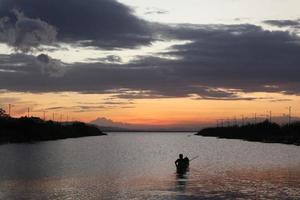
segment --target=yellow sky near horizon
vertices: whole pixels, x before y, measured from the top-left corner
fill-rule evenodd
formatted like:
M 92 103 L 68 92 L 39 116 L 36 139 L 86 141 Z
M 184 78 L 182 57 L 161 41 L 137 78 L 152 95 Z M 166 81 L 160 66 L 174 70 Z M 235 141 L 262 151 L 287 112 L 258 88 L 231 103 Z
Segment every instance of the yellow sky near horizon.
M 0 103 L 1 107 L 8 111 L 8 104 L 12 104 L 11 113 L 14 117 L 26 116 L 28 108 L 30 108 L 30 116 L 35 116 L 43 118 L 43 111 L 46 111 L 46 115 L 47 119 L 52 119 L 54 113 L 55 120 L 59 121 L 61 117 L 63 121 L 67 119 L 72 120 L 79 120 L 89 122 L 99 117 L 105 117 L 114 121 L 137 124 L 158 125 L 191 124 L 207 124 L 214 123 L 218 119 L 222 119 L 226 120 L 235 118 L 240 119 L 242 116 L 252 118 L 255 112 L 259 118 L 264 116 L 271 110 L 273 116 L 281 116 L 288 113 L 287 106 L 292 106 L 293 112 L 293 116 L 300 116 L 300 96 L 285 95 L 276 93 L 251 93 L 251 97 L 261 98 L 261 99 L 249 101 L 245 100 L 198 100 L 191 98 L 174 98 L 152 99 L 138 99 L 134 100 L 118 99 L 114 99 L 111 94 L 83 94 L 71 92 L 51 93 L 39 93 L 41 94 L 10 92 L 5 91 L 0 93 Z

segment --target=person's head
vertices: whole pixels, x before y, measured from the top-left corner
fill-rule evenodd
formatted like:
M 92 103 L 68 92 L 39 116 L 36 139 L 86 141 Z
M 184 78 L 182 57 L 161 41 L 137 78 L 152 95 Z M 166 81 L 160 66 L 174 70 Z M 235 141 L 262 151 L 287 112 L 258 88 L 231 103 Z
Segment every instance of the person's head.
M 179 154 L 179 158 L 182 159 L 183 159 L 183 154 Z

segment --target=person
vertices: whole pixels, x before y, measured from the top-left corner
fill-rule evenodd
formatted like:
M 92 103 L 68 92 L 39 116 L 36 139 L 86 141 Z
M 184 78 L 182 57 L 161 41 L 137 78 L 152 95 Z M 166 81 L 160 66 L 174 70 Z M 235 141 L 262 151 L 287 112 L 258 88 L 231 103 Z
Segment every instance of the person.
M 175 164 L 178 170 L 178 168 L 183 168 L 184 164 L 183 154 L 179 154 L 179 158 L 175 161 Z
M 186 168 L 189 167 L 189 163 L 190 161 L 188 157 L 186 156 L 183 160 L 184 164 Z
M 189 166 L 189 162 L 190 162 L 188 157 L 183 158 L 183 154 L 179 154 L 179 158 L 175 161 L 175 164 L 177 169 L 177 173 L 186 173 L 184 172 L 188 171 Z

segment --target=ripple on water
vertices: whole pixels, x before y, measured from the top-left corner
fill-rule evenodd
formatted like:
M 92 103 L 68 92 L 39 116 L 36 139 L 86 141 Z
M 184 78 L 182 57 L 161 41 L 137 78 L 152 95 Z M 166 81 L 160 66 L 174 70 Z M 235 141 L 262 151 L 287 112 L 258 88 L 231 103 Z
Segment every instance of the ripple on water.
M 69 199 L 84 200 L 88 199 L 115 200 L 133 199 L 138 200 L 152 199 L 161 200 L 230 199 L 300 199 L 300 152 L 299 147 L 275 144 L 268 144 L 252 143 L 235 140 L 219 140 L 215 138 L 189 137 L 185 133 L 171 134 L 115 134 L 105 137 L 84 138 L 49 142 L 29 145 L 9 145 L 0 147 L 0 199 L 11 200 L 45 199 L 50 200 L 55 199 L 62 200 Z M 190 172 L 184 175 L 175 175 L 174 158 L 182 151 L 190 156 L 199 155 L 198 159 L 192 162 Z
M 192 171 L 184 176 L 180 176 L 173 174 L 167 178 L 158 180 L 144 177 L 125 181 L 121 179 L 112 182 L 101 177 L 70 178 L 64 179 L 59 179 L 51 178 L 28 181 L 8 181 L 0 183 L 1 189 L 1 199 L 50 199 L 105 199 L 109 200 L 134 199 L 154 199 L 158 200 L 163 199 L 177 199 L 181 200 L 208 199 L 300 199 L 300 172 L 296 170 L 278 170 L 256 171 L 247 170 L 239 171 L 232 171 L 218 175 L 210 176 L 212 175 L 201 174 L 201 171 Z

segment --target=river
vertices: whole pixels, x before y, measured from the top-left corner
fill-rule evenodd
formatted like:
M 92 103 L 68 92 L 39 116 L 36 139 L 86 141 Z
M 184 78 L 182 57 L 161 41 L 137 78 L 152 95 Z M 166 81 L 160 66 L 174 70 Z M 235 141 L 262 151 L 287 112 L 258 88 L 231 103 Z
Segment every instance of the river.
M 277 144 L 271 144 L 195 136 L 191 133 L 110 133 L 106 136 L 90 137 L 43 142 L 31 144 L 9 144 L 0 146 L 0 199 L 10 200 L 35 199 L 86 199 L 121 200 L 126 199 L 143 200 L 147 199 L 164 200 L 172 199 L 184 200 L 207 199 L 300 199 L 300 147 L 291 145 Z M 195 156 L 200 156 L 191 162 L 190 171 L 184 175 L 177 175 L 174 162 L 180 152 L 191 158 Z

